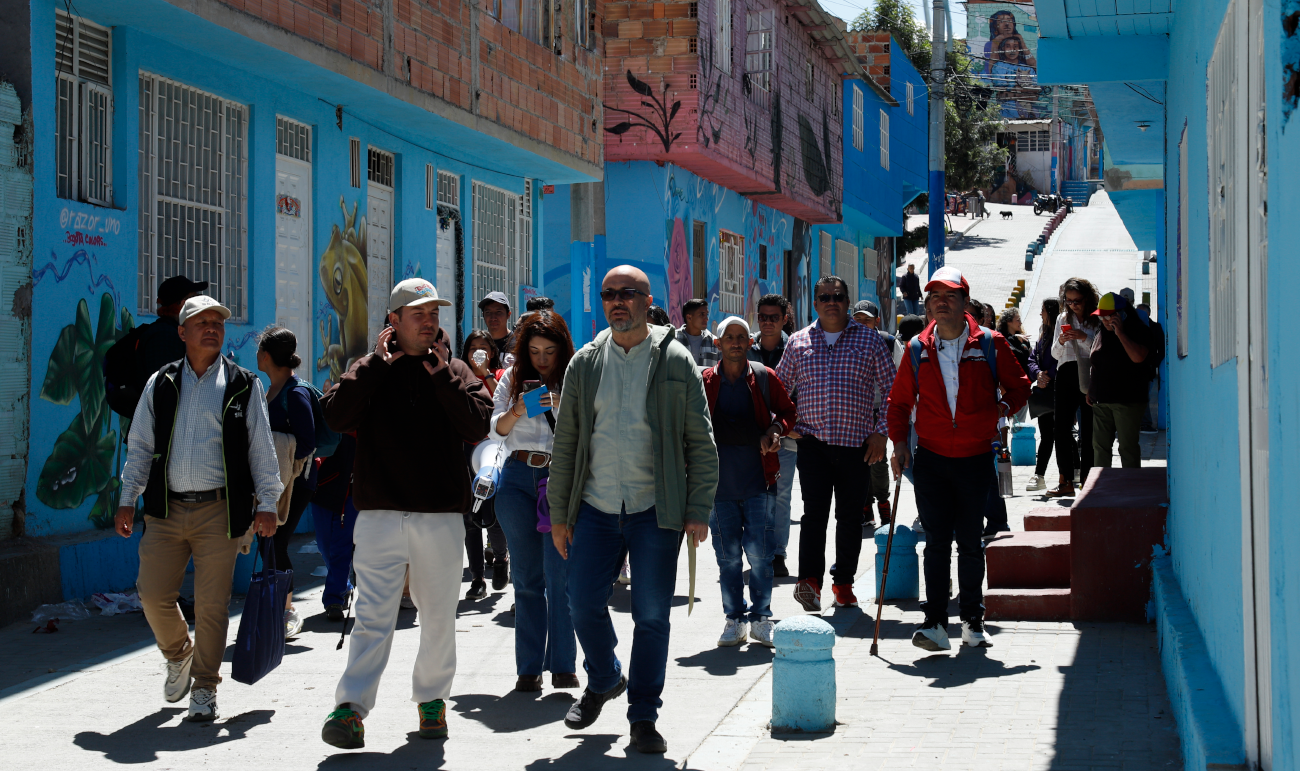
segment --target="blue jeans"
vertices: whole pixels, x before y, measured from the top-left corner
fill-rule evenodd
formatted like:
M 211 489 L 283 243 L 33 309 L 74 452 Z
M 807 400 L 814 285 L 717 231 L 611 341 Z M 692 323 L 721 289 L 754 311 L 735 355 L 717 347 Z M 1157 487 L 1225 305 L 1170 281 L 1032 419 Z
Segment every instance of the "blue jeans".
M 719 568 L 723 609 L 728 619 L 757 621 L 772 615 L 770 607 L 773 583 L 771 543 L 771 524 L 776 495 L 762 493 L 745 500 L 715 501 L 710 526 L 714 540 L 714 550 Z M 749 587 L 751 604 L 747 611 L 744 596 L 744 584 L 742 550 L 750 565 Z
M 322 599 L 323 605 L 346 604 L 352 588 L 350 578 L 353 549 L 353 532 L 358 514 L 350 496 L 346 499 L 344 511 L 340 514 L 313 503 L 311 507 L 317 544 L 328 571 L 325 581 Z
M 545 671 L 556 673 L 574 673 L 577 650 L 567 591 L 569 566 L 556 549 L 550 534 L 537 531 L 537 483 L 548 476 L 548 469 L 531 467 L 511 457 L 505 464 L 495 499 L 495 510 L 508 544 L 515 599 L 515 656 L 518 675 L 540 675 Z
M 919 300 L 911 300 L 904 298 L 902 301 L 907 315 L 924 315 L 921 309 L 921 304 Z
M 626 547 L 634 580 L 631 585 L 631 613 L 634 625 L 628 692 L 629 704 L 627 714 L 628 721 L 657 720 L 665 678 L 670 629 L 670 609 L 674 591 L 681 532 L 659 528 L 654 506 L 644 512 L 608 514 L 583 502 L 574 527 L 569 559 L 570 578 L 568 589 L 574 628 L 584 653 L 589 690 L 602 694 L 616 687 L 624 671 L 615 651 L 617 639 L 607 606 L 620 568 L 622 550 Z
M 780 477 L 777 482 L 777 490 L 773 506 L 772 529 L 773 533 L 771 546 L 773 555 L 786 557 L 790 531 L 792 490 L 795 474 L 798 454 L 796 450 L 787 450 L 783 448 L 777 452 L 780 463 Z

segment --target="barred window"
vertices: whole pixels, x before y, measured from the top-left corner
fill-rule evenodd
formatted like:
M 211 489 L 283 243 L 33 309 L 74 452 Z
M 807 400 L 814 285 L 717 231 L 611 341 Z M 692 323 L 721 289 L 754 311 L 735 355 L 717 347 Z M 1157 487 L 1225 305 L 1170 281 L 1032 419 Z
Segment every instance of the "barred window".
M 56 9 L 55 41 L 56 73 L 56 195 L 61 198 L 84 201 L 105 206 L 112 206 L 111 142 L 113 100 L 111 85 L 111 34 L 109 29 L 83 20 Z
M 853 147 L 857 150 L 862 151 L 864 144 L 864 114 L 863 93 L 861 89 L 858 85 L 854 84 L 852 94 L 852 107 L 853 111 L 852 120 L 852 127 Z
M 472 185 L 473 207 L 473 298 L 481 298 L 492 291 L 501 291 L 510 299 L 512 308 L 517 307 L 520 284 L 531 284 L 532 230 L 532 180 L 525 180 L 525 193 L 520 195 L 475 181 Z M 485 328 L 481 313 L 476 308 L 473 327 Z
M 719 294 L 721 314 L 745 316 L 744 238 L 739 235 L 725 230 L 720 232 L 719 273 L 720 294 Z
M 774 66 L 774 12 L 770 10 L 750 12 L 746 16 L 746 73 L 750 86 L 753 91 L 765 94 L 771 90 L 771 82 Z

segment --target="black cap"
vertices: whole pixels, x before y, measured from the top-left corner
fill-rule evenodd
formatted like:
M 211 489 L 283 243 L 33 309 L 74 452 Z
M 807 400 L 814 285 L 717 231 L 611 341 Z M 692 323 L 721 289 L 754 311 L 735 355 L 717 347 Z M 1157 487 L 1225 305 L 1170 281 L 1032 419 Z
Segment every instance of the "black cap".
M 906 315 L 898 322 L 897 329 L 897 337 L 905 342 L 910 340 L 916 335 L 923 331 L 926 325 L 926 321 L 924 317 L 917 315 Z
M 871 318 L 879 317 L 880 313 L 878 306 L 873 302 L 869 300 L 862 300 L 855 305 L 852 313 L 854 314 L 862 312 L 867 314 Z
M 504 292 L 494 291 L 486 295 L 478 304 L 479 309 L 482 310 L 485 304 L 491 302 L 495 302 L 505 306 L 509 310 L 511 306 Z
M 175 276 L 165 280 L 159 285 L 157 297 L 157 304 L 164 307 L 182 302 L 196 293 L 201 293 L 207 289 L 209 285 L 208 281 L 194 282 L 184 276 Z

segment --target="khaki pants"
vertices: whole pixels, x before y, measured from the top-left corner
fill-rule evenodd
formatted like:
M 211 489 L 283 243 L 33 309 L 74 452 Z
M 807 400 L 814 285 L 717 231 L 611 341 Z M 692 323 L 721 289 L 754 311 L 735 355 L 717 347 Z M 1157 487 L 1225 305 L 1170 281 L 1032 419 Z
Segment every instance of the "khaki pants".
M 233 572 L 239 542 L 228 537 L 227 507 L 225 500 L 191 505 L 170 500 L 168 518 L 145 517 L 145 529 L 139 546 L 140 566 L 137 587 L 143 609 L 163 656 L 170 661 L 181 660 L 193 650 L 194 656 L 191 672 L 195 688 L 214 688 L 221 680 L 219 671 L 226 646 Z M 191 642 L 187 623 L 176 604 L 190 557 L 194 560 L 195 641 Z
M 1138 468 L 1141 464 L 1141 454 L 1139 440 L 1142 415 L 1147 405 L 1143 403 L 1124 404 L 1118 403 L 1094 403 L 1092 407 L 1093 425 L 1093 467 L 1110 467 L 1112 460 L 1112 447 L 1117 437 L 1122 468 Z

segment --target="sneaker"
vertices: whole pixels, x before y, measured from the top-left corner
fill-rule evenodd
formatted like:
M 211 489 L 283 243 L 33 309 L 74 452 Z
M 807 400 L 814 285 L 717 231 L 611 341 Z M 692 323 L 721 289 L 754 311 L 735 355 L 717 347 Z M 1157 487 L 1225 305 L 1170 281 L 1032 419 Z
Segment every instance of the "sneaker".
M 774 646 L 773 639 L 774 623 L 768 618 L 764 618 L 760 620 L 751 622 L 748 634 L 750 641 L 770 648 Z
M 807 612 L 821 612 L 820 595 L 820 581 L 816 579 L 802 579 L 796 585 L 794 592 L 794 598 Z
M 972 619 L 962 622 L 962 642 L 969 647 L 992 647 L 992 644 L 986 631 L 982 619 Z
M 326 619 L 332 622 L 343 622 L 346 618 L 344 605 L 338 603 L 326 605 L 325 612 Z
M 1046 489 L 1046 482 L 1044 476 L 1035 474 L 1031 478 L 1024 489 L 1028 492 L 1032 492 Z
M 484 579 L 473 579 L 471 585 L 465 596 L 465 600 L 478 600 L 487 597 L 487 587 Z
M 591 691 L 589 687 L 585 689 L 580 700 L 573 704 L 566 715 L 564 722 L 569 729 L 578 729 L 585 728 L 594 723 L 599 716 L 604 704 L 623 694 L 627 687 L 628 682 L 626 676 L 622 676 L 618 684 L 607 692 L 599 694 Z
M 188 714 L 186 719 L 191 722 L 210 722 L 216 720 L 219 716 L 219 712 L 216 697 L 216 690 L 212 688 L 205 688 L 201 687 L 191 690 Z
M 177 661 L 166 661 L 166 668 L 167 675 L 164 685 L 164 697 L 167 702 L 172 703 L 178 702 L 189 693 L 193 679 L 190 674 L 193 658 L 193 650 L 184 658 Z
M 783 555 L 775 555 L 773 559 L 773 577 L 776 578 L 789 577 L 790 574 Z
M 912 641 L 915 646 L 930 651 L 950 650 L 951 648 L 945 625 L 937 621 L 931 621 L 927 620 L 913 635 Z
M 617 578 L 617 583 L 623 585 L 630 585 L 631 580 L 630 577 L 630 566 L 629 561 L 625 560 Z
M 1007 526 L 999 526 L 987 525 L 982 533 L 982 539 L 985 543 L 989 543 L 997 538 L 1000 533 L 1009 533 L 1011 529 Z
M 638 751 L 647 754 L 661 754 L 667 751 L 666 739 L 656 730 L 654 722 L 647 720 L 641 720 L 631 724 L 630 729 L 631 737 Z
M 834 607 L 858 607 L 858 601 L 852 589 L 852 584 L 833 584 L 832 589 L 835 598 L 833 604 Z
M 449 735 L 445 715 L 446 706 L 444 700 L 433 700 L 418 704 L 419 722 L 419 736 L 423 739 L 444 739 Z
M 499 592 L 504 590 L 509 582 L 509 569 L 508 562 L 501 560 L 495 563 L 492 567 L 492 586 L 493 590 Z
M 403 609 L 415 609 L 416 607 L 412 597 L 408 594 L 404 594 L 401 599 L 400 606 Z
M 303 628 L 304 622 L 296 608 L 287 608 L 284 614 L 285 634 L 285 640 L 291 639 L 299 635 Z
M 723 631 L 717 642 L 718 647 L 730 647 L 739 645 L 746 639 L 748 628 L 747 624 L 744 620 L 727 618 Z
M 323 741 L 328 744 L 343 749 L 356 749 L 365 747 L 364 736 L 364 726 L 360 717 L 351 707 L 348 703 L 338 705 L 328 716 L 322 728 L 321 736 Z
M 891 505 L 889 501 L 880 501 L 877 505 L 881 526 L 890 524 L 892 514 L 891 511 Z

